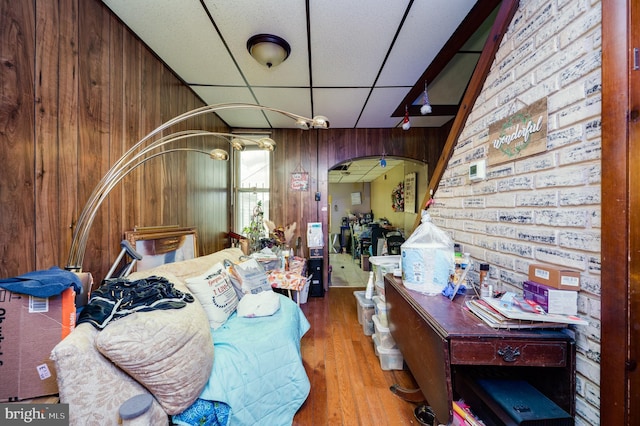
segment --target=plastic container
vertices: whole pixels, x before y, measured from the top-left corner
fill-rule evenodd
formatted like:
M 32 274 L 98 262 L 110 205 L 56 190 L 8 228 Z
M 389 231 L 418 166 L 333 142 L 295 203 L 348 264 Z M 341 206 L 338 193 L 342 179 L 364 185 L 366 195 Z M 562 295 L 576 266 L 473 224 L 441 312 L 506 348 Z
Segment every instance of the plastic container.
M 310 287 L 310 281 L 312 281 L 308 279 L 303 287 L 300 291 L 294 291 L 292 296 L 293 296 L 293 301 L 298 302 L 298 298 L 300 299 L 299 303 L 302 304 L 306 304 L 308 300 L 309 291 Z
M 375 286 L 376 294 L 380 295 L 384 299 L 385 294 L 384 289 L 384 277 L 387 273 L 391 273 L 400 268 L 401 262 L 401 255 L 390 255 L 388 256 L 372 256 L 369 260 L 372 266 L 375 278 Z
M 368 261 L 373 265 L 373 269 L 375 276 L 376 283 L 383 283 L 384 277 L 387 273 L 392 273 L 395 269 L 400 268 L 401 260 L 401 255 L 389 255 L 387 256 L 371 256 Z
M 365 291 L 355 291 L 354 294 L 357 300 L 358 321 L 363 327 L 363 331 L 365 335 L 369 336 L 373 334 L 374 330 L 374 326 L 372 317 L 375 313 L 375 306 L 373 300 L 366 299 L 365 295 Z
M 375 292 L 380 298 L 384 300 L 385 299 L 385 295 L 384 282 L 378 283 L 376 280 L 375 285 Z
M 373 340 L 374 344 L 376 353 L 379 357 L 381 368 L 383 370 L 402 370 L 404 361 L 402 354 L 399 349 L 395 349 L 385 348 L 381 346 L 377 335 L 373 334 Z
M 432 223 L 429 214 L 423 212 L 421 223 L 401 247 L 401 264 L 403 285 L 409 289 L 428 295 L 439 295 L 447 286 L 454 264 L 454 243 L 447 234 Z
M 387 305 L 384 297 L 379 296 L 381 295 L 377 295 L 372 298 L 375 305 L 375 315 L 379 316 L 385 316 L 386 318 L 387 312 Z
M 373 317 L 374 328 L 374 332 L 377 337 L 380 346 L 387 349 L 394 349 L 398 347 L 390 332 L 386 318 L 387 317 L 379 317 L 378 315 L 374 315 Z

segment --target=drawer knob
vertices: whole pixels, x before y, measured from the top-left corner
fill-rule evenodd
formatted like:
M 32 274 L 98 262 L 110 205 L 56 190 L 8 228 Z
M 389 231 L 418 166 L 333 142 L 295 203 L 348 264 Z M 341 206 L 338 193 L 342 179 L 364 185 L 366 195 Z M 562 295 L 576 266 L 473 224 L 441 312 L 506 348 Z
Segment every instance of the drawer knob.
M 505 347 L 498 349 L 497 353 L 502 357 L 505 362 L 515 362 L 520 354 L 519 348 L 513 348 L 509 345 Z

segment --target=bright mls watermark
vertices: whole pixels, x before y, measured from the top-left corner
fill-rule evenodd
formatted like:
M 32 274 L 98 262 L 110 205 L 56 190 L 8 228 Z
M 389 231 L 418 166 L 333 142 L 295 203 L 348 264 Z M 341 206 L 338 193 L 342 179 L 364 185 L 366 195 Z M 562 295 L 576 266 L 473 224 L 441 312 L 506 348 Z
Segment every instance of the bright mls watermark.
M 69 426 L 69 404 L 24 404 L 16 403 L 14 404 L 0 404 L 0 425 L 5 426 L 23 425 L 60 426 Z

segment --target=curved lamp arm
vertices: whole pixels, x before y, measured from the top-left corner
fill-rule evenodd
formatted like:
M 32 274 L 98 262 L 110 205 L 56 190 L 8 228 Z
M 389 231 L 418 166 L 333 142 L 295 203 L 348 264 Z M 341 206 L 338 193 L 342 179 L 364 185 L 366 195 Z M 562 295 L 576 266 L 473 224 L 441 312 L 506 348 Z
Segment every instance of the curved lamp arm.
M 230 109 L 255 109 L 279 113 L 295 120 L 299 127 L 303 129 L 316 128 L 329 128 L 329 120 L 323 116 L 317 116 L 312 119 L 278 109 L 255 104 L 237 103 L 226 103 L 205 106 L 184 113 L 166 122 L 159 126 L 136 143 L 120 157 L 106 173 L 92 192 L 79 217 L 75 227 L 66 269 L 78 272 L 81 271 L 89 232 L 98 209 L 113 188 L 129 173 L 147 161 L 158 156 L 177 151 L 190 151 L 205 152 L 196 149 L 184 148 L 178 148 L 166 150 L 150 155 L 152 151 L 161 147 L 179 140 L 205 136 L 223 137 L 232 147 L 237 148 L 228 138 L 243 139 L 237 135 L 221 132 L 213 132 L 193 130 L 179 131 L 157 139 L 153 140 L 161 132 L 178 123 L 200 115 Z M 214 159 L 214 153 L 208 153 Z M 274 142 L 271 149 L 275 146 Z

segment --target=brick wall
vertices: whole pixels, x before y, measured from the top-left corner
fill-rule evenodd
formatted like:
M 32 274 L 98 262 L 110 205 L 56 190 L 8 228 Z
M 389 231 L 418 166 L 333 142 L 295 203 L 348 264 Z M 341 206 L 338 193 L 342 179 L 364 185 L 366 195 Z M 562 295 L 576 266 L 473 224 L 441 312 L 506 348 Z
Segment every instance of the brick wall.
M 491 264 L 490 276 L 498 289 L 521 291 L 530 263 L 545 263 L 568 266 L 582 271 L 579 298 L 579 313 L 589 320 L 589 326 L 576 327 L 577 365 L 576 425 L 599 425 L 600 327 L 601 152 L 601 5 L 600 1 L 572 0 L 521 0 L 519 8 L 497 54 L 490 74 L 466 124 L 434 197 L 436 202 L 429 210 L 435 224 L 448 232 L 475 261 L 473 279 L 477 280 L 478 262 Z M 471 182 L 468 177 L 469 163 L 487 157 L 489 148 L 489 126 L 542 98 L 547 98 L 548 130 L 545 152 L 517 160 L 487 167 L 487 179 Z

